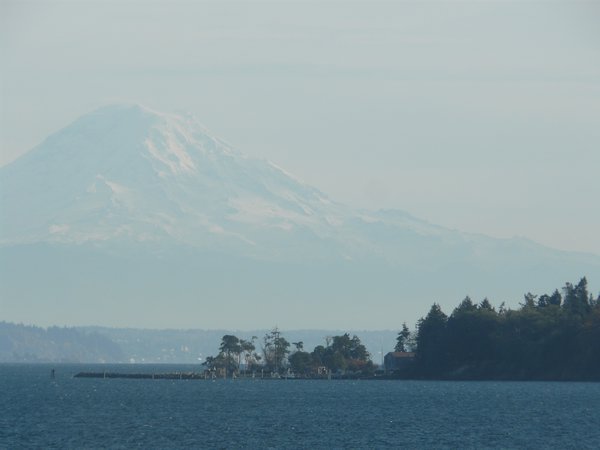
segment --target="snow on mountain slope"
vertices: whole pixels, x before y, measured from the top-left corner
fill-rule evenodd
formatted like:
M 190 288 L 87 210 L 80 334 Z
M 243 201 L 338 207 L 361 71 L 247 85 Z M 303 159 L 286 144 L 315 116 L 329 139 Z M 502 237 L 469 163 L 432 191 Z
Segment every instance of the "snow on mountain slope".
M 247 158 L 222 141 L 211 136 L 194 118 L 161 114 L 139 106 L 119 105 L 102 108 L 81 118 L 49 138 L 22 158 L 1 170 L 3 216 L 1 240 L 3 244 L 46 241 L 74 242 L 103 241 L 119 237 L 150 241 L 168 238 L 191 245 L 203 246 L 212 241 L 234 241 L 243 248 L 259 245 L 252 230 L 272 228 L 285 231 L 305 227 L 318 234 L 331 232 L 329 221 L 339 220 L 344 208 L 334 204 L 318 191 L 294 179 L 269 162 Z
M 207 249 L 226 249 L 245 255 L 263 258 L 291 258 L 295 256 L 349 258 L 376 250 L 377 244 L 364 233 L 370 224 L 384 220 L 383 216 L 367 212 L 357 213 L 329 199 L 326 195 L 298 180 L 271 162 L 247 157 L 208 132 L 194 117 L 162 114 L 138 105 L 118 105 L 105 107 L 84 116 L 49 138 L 23 157 L 0 170 L 2 215 L 0 245 L 45 242 L 76 243 L 98 243 L 124 239 L 142 242 L 172 242 Z M 424 234 L 441 234 L 443 230 L 406 215 L 395 225 Z
M 97 323 L 126 326 L 221 327 L 271 326 L 275 323 L 288 327 L 396 327 L 399 313 L 409 321 L 424 313 L 422 302 L 452 304 L 466 294 L 518 300 L 525 290 L 552 289 L 583 275 L 600 280 L 600 256 L 556 251 L 522 239 L 497 239 L 445 229 L 398 211 L 357 211 L 336 202 L 267 161 L 250 158 L 210 134 L 194 117 L 163 114 L 135 105 L 115 105 L 87 114 L 53 135 L 19 159 L 0 169 L 0 309 L 8 320 L 74 324 Z

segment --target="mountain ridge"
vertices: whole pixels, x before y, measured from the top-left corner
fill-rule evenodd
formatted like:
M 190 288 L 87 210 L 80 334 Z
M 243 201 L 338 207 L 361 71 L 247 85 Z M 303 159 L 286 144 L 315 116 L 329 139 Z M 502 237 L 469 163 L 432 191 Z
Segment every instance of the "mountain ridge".
M 522 289 L 562 285 L 564 281 L 586 275 L 591 279 L 600 278 L 600 256 L 552 249 L 522 238 L 500 239 L 448 229 L 426 222 L 400 210 L 355 210 L 337 202 L 267 160 L 250 158 L 213 135 L 192 116 L 163 114 L 134 104 L 103 107 L 82 117 L 47 138 L 27 154 L 0 169 L 0 263 L 3 271 L 2 306 L 17 320 L 26 319 L 28 302 L 44 311 L 49 297 L 56 305 L 56 319 L 64 312 L 75 326 L 89 316 L 84 306 L 96 311 L 101 304 L 122 312 L 121 325 L 145 325 L 138 315 L 153 313 L 152 326 L 160 326 L 159 317 L 170 318 L 168 323 L 195 326 L 159 304 L 170 296 L 173 303 L 208 316 L 207 321 L 223 320 L 227 308 L 214 302 L 230 302 L 246 315 L 262 321 L 254 326 L 268 327 L 273 324 L 258 318 L 265 308 L 281 303 L 317 308 L 320 303 L 329 312 L 314 325 L 324 328 L 373 326 L 377 318 L 391 328 L 388 310 L 399 312 L 406 307 L 409 316 L 423 310 L 408 303 L 427 301 L 456 302 L 456 296 L 474 293 L 507 299 L 523 294 Z M 293 305 L 298 320 L 285 325 L 289 328 L 302 328 L 311 317 L 310 311 Z M 353 323 L 336 322 L 330 315 L 337 310 L 348 316 Z M 107 326 L 116 320 L 108 310 L 102 319 Z M 32 277 L 40 283 L 30 283 L 32 265 L 38 272 Z M 150 313 L 145 301 L 151 301 L 156 311 Z M 221 321 L 220 326 L 230 328 L 238 325 Z M 274 310 L 269 320 L 278 321 Z

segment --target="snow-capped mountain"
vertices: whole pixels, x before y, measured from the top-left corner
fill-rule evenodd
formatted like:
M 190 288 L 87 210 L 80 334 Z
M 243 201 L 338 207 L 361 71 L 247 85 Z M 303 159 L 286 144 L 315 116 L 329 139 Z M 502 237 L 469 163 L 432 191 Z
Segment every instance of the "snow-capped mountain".
M 207 316 L 206 304 L 199 300 L 191 305 L 193 295 L 200 292 L 213 299 L 242 303 L 248 314 L 276 301 L 307 304 L 309 295 L 338 304 L 342 298 L 364 303 L 348 307 L 351 327 L 378 323 L 358 320 L 366 311 L 364 300 L 390 310 L 392 298 L 430 298 L 446 291 L 454 297 L 486 287 L 488 295 L 506 292 L 495 288 L 505 282 L 529 289 L 539 285 L 549 289 L 574 277 L 600 275 L 600 257 L 555 251 L 525 240 L 501 240 L 467 234 L 432 225 L 399 211 L 357 211 L 340 204 L 268 161 L 250 158 L 209 133 L 194 117 L 161 113 L 136 105 L 107 106 L 84 116 L 53 135 L 18 160 L 0 169 L 0 251 L 5 299 L 2 307 L 21 320 L 26 320 L 22 302 L 40 301 L 40 295 L 56 299 L 58 310 L 74 324 L 91 323 L 81 311 L 73 314 L 73 298 L 101 299 L 104 304 L 129 305 L 130 313 L 122 316 L 125 323 L 146 306 L 140 299 L 156 301 L 169 297 Z M 149 275 L 156 284 L 154 290 L 142 288 Z M 44 273 L 32 274 L 32 265 L 48 262 L 37 270 Z M 188 324 L 185 320 L 171 319 L 167 324 Z M 177 261 L 157 268 L 155 261 Z M 313 326 L 333 326 L 331 322 L 318 322 Z M 47 279 L 30 285 L 26 279 Z M 389 314 L 371 313 L 376 320 Z M 303 318 L 292 326 L 307 326 Z M 218 325 L 232 327 L 225 319 Z M 102 270 L 87 270 L 97 264 Z M 196 275 L 183 277 L 186 270 Z
M 295 178 L 271 162 L 247 157 L 208 132 L 195 118 L 162 114 L 137 105 L 118 105 L 103 108 L 84 116 L 48 139 L 22 158 L 2 170 L 2 245 L 47 242 L 68 244 L 97 243 L 126 240 L 151 243 L 170 242 L 202 249 L 222 250 L 226 248 L 251 257 L 292 259 L 302 255 L 310 259 L 326 257 L 348 259 L 381 252 L 376 243 L 384 229 L 379 225 L 387 223 L 421 235 L 439 236 L 445 231 L 404 214 L 355 212 L 329 199 L 326 195 Z M 376 239 L 370 239 L 365 230 L 378 228 Z
M 5 209 L 2 236 L 2 244 L 46 241 L 68 243 L 97 242 L 120 238 L 142 241 L 169 239 L 183 244 L 201 247 L 231 243 L 251 252 L 259 246 L 262 232 L 284 233 L 293 229 L 308 229 L 320 235 L 327 235 L 346 212 L 343 208 L 334 204 L 320 192 L 298 181 L 270 162 L 248 158 L 220 140 L 211 136 L 194 118 L 161 114 L 136 105 L 128 106 L 119 105 L 103 108 L 85 116 L 49 138 L 25 156 L 2 170 L 2 203 Z

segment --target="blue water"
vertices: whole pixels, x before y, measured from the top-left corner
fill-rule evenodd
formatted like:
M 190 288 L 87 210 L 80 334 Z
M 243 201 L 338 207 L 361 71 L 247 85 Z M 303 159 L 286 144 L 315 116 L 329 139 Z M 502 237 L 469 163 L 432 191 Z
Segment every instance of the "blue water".
M 153 366 L 0 365 L 0 448 L 284 448 L 519 448 L 600 449 L 600 383 L 367 381 L 285 380 L 173 380 L 77 379 L 71 376 L 81 370 L 104 370 L 140 372 L 190 370 L 181 366 Z M 56 379 L 50 379 L 50 367 L 56 368 Z

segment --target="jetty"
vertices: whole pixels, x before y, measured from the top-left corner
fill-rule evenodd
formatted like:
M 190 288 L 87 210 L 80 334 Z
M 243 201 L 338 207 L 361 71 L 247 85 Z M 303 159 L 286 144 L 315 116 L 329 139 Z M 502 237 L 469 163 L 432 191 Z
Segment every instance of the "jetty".
M 230 377 L 226 377 L 224 373 L 219 374 L 213 371 L 197 372 L 179 372 L 157 373 L 138 373 L 116 372 L 103 371 L 101 372 L 81 372 L 77 373 L 72 377 L 77 378 L 112 379 L 154 379 L 177 380 L 191 380 L 240 379 L 255 380 L 253 379 L 270 380 L 303 380 L 310 379 L 314 380 L 333 379 L 342 379 L 347 377 L 334 376 L 329 372 L 323 375 L 315 376 L 298 377 L 293 374 L 280 374 L 272 372 L 268 373 L 262 372 L 258 374 L 254 373 L 250 374 L 234 374 Z
M 101 378 L 105 379 L 110 378 L 139 379 L 161 379 L 176 380 L 207 379 L 206 373 L 188 372 L 153 373 L 130 373 L 108 372 L 80 372 L 74 375 L 75 378 Z

